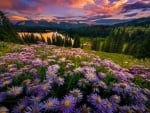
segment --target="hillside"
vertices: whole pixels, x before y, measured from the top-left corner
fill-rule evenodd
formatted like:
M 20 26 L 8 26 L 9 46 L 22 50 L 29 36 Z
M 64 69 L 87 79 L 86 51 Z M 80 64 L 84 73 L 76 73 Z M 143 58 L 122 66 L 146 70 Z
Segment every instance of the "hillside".
M 114 25 L 117 26 L 150 26 L 150 17 L 144 17 L 146 18 L 141 18 L 132 20 L 130 21 L 117 24 Z
M 79 23 L 74 23 L 62 22 L 58 23 L 54 22 L 49 22 L 45 20 L 33 21 L 35 20 L 29 20 L 25 21 L 20 21 L 15 24 L 17 26 L 27 26 L 34 27 L 32 26 L 37 27 L 42 27 L 57 28 L 62 28 L 60 29 L 64 28 L 62 29 L 76 28 L 87 26 L 87 24 Z

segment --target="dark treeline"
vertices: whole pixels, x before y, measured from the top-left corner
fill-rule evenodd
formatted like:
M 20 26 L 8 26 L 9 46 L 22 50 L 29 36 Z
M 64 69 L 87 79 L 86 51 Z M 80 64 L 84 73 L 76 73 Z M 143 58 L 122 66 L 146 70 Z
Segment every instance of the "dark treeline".
M 80 37 L 104 37 L 104 38 L 108 36 L 109 36 L 110 32 L 111 32 L 112 28 L 111 26 L 87 26 L 89 27 L 84 27 L 76 29 L 67 29 L 63 31 L 71 36 L 75 36 L 78 35 Z
M 138 58 L 149 58 L 150 56 L 150 32 L 149 30 L 145 30 L 139 29 L 132 31 L 133 32 L 130 31 L 125 28 L 116 28 L 111 32 L 109 36 L 106 40 L 94 39 L 92 42 L 92 44 L 91 49 L 100 51 L 99 50 L 107 52 L 117 53 L 121 53 L 128 54 L 132 55 Z
M 112 29 L 112 27 L 110 26 L 100 26 L 96 25 L 98 26 L 89 26 L 78 28 L 63 29 L 59 28 L 53 28 L 42 26 L 37 27 L 39 26 L 14 26 L 17 30 L 19 32 L 42 32 L 53 31 L 57 31 L 64 34 L 64 33 L 67 34 L 72 37 L 76 37 L 77 34 L 80 37 L 104 37 L 104 38 L 108 36 Z
M 19 37 L 17 33 L 12 26 L 12 25 L 9 20 L 1 10 L 0 12 L 0 41 L 4 41 L 17 43 L 21 43 L 22 41 Z

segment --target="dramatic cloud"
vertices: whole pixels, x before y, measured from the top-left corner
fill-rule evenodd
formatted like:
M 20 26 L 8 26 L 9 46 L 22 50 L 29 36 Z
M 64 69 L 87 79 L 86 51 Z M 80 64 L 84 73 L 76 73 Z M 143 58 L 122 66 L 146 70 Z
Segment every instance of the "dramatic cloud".
M 124 13 L 125 12 L 135 9 L 143 9 L 150 8 L 150 1 L 146 0 L 141 0 L 143 1 L 138 1 L 134 3 L 130 4 L 126 4 L 123 8 Z
M 28 20 L 28 18 L 19 16 L 11 16 L 10 19 L 13 20 L 17 21 L 22 20 Z
M 49 21 L 53 21 L 57 22 L 61 21 L 78 22 L 85 22 L 89 23 L 103 18 L 111 18 L 115 19 L 119 18 L 120 19 L 137 18 L 145 16 L 150 16 L 150 0 L 0 0 L 0 10 L 7 12 L 8 15 L 11 20 L 27 20 L 31 19 L 36 20 L 45 19 Z
M 134 13 L 130 14 L 125 14 L 126 17 L 132 17 L 137 15 L 139 13 Z
M 116 13 L 120 11 L 121 11 L 122 8 L 125 3 L 129 1 L 127 0 L 119 0 L 111 2 L 107 0 L 101 0 L 104 2 L 100 3 L 103 5 L 96 4 L 85 7 L 87 15 L 94 15 L 105 14 L 109 14 Z M 98 0 L 97 2 L 99 2 Z

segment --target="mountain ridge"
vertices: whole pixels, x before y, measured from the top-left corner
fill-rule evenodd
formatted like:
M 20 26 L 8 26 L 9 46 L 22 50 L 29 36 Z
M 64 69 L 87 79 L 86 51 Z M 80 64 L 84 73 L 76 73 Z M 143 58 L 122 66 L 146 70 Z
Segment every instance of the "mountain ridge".
M 96 21 L 92 24 L 89 24 L 77 22 L 72 23 L 70 22 L 49 22 L 45 20 L 37 20 L 39 21 L 32 20 L 20 21 L 15 24 L 15 25 L 20 26 L 25 26 L 34 27 L 38 26 L 39 28 L 39 26 L 44 27 L 59 28 L 67 29 L 72 28 L 77 28 L 90 26 L 97 25 L 101 25 L 116 26 L 124 26 L 137 25 L 141 25 L 150 24 L 150 17 L 144 17 L 146 18 L 132 19 L 123 19 L 125 20 L 117 19 L 104 19 L 94 20 Z

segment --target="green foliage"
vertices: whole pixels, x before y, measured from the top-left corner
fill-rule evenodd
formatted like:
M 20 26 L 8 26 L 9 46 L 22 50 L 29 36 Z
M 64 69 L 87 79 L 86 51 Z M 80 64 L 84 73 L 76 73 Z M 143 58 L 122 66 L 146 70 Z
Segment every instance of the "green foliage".
M 22 43 L 22 41 L 19 37 L 17 33 L 12 26 L 12 25 L 9 20 L 1 10 L 0 12 L 0 41 L 12 42 L 17 43 Z
M 134 80 L 133 78 L 132 81 L 133 82 L 137 85 L 142 88 L 145 88 L 150 89 L 150 82 L 139 76 L 135 76 Z
M 145 31 L 144 31 L 141 29 L 137 29 L 131 32 L 126 28 L 116 28 L 113 30 L 112 31 L 110 35 L 105 41 L 103 45 L 102 51 L 114 53 L 123 53 L 132 55 L 138 58 L 149 58 L 150 56 L 150 51 L 149 53 L 150 49 L 149 50 L 150 46 L 150 35 L 149 30 Z M 92 45 L 96 45 L 95 43 Z
M 73 47 L 76 48 L 80 48 L 80 38 L 78 36 L 74 38 L 74 42 Z
M 68 36 L 75 37 L 77 35 L 80 37 L 107 37 L 111 31 L 112 29 L 112 27 L 108 26 L 87 26 L 89 27 L 84 27 L 76 29 L 67 29 L 65 30 L 64 28 L 63 32 L 65 32 L 65 33 L 70 35 Z

